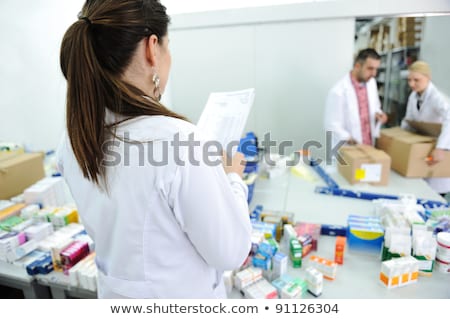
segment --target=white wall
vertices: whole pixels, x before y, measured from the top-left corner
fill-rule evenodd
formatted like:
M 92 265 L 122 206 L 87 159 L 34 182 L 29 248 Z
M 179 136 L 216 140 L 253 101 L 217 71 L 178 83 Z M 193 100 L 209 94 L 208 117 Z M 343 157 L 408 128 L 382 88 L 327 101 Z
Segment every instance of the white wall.
M 244 89 L 250 87 L 256 87 L 255 102 L 247 123 L 246 130 L 253 130 L 261 139 L 267 131 L 277 140 L 294 140 L 295 149 L 300 148 L 306 140 L 313 139 L 323 142 L 324 138 L 322 124 L 324 103 L 327 89 L 350 69 L 353 53 L 354 19 L 329 19 L 286 23 L 280 23 L 184 30 L 176 30 L 171 33 L 171 48 L 173 59 L 171 82 L 173 108 L 189 117 L 193 122 L 197 121 L 210 92 Z M 332 29 L 334 36 L 329 36 Z
M 225 90 L 254 86 L 258 89 L 253 112 L 247 127 L 256 130 L 271 129 L 278 138 L 293 138 L 297 143 L 311 136 L 317 138 L 321 124 L 322 105 L 326 89 L 341 73 L 349 68 L 352 51 L 353 30 L 350 21 L 356 16 L 388 14 L 450 11 L 450 0 L 374 0 L 367 2 L 356 0 L 338 0 L 237 10 L 217 11 L 199 14 L 181 14 L 173 17 L 172 27 L 174 67 L 172 75 L 172 101 L 176 109 L 196 120 L 210 91 Z M 46 150 L 53 148 L 57 145 L 64 123 L 65 82 L 59 69 L 59 46 L 65 30 L 73 22 L 84 1 L 80 0 L 38 0 L 30 1 L 0 0 L 0 39 L 2 46 L 0 53 L 0 140 L 26 143 L 30 148 Z M 169 11 L 180 3 L 168 0 Z M 320 51 L 327 42 L 331 45 L 324 51 Z M 243 6 L 251 0 L 241 0 Z M 312 112 L 307 115 L 300 108 Z M 227 59 L 219 59 L 226 54 Z M 221 61 L 218 68 L 216 61 Z
M 450 82 L 449 78 L 450 72 L 450 37 L 448 33 L 450 30 L 450 16 L 437 16 L 433 17 L 426 17 L 425 26 L 423 33 L 423 42 L 422 42 L 420 58 L 428 63 L 432 71 L 432 80 L 438 88 L 450 97 Z
M 30 1 L 0 0 L 0 41 L 1 45 L 0 58 L 0 140 L 24 143 L 30 148 L 44 150 L 54 148 L 57 143 L 64 124 L 65 81 L 59 67 L 59 48 L 64 33 L 68 26 L 77 19 L 77 14 L 83 4 L 82 0 L 61 1 L 57 0 L 40 0 Z

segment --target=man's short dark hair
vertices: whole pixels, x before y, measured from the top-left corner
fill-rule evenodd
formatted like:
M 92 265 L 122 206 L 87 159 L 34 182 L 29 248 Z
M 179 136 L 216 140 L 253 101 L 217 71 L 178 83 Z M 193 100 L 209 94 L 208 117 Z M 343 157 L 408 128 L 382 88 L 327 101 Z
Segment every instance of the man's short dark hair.
M 381 56 L 375 50 L 371 48 L 367 48 L 360 51 L 359 52 L 355 59 L 354 64 L 358 63 L 363 64 L 369 58 L 375 59 L 376 60 L 380 60 L 381 58 Z

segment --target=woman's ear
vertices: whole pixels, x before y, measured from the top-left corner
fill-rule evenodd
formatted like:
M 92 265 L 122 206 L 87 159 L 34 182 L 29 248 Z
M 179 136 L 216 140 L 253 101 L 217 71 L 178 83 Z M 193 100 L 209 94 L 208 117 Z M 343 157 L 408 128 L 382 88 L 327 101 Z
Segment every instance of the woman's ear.
M 152 67 L 154 67 L 156 63 L 156 57 L 158 49 L 158 37 L 153 34 L 147 38 L 146 41 L 146 58 Z

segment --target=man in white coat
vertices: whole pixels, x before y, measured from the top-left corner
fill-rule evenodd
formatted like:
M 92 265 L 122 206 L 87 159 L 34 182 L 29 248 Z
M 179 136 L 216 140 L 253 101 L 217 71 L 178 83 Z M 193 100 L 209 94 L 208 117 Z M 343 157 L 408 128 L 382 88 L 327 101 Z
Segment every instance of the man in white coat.
M 334 85 L 327 97 L 325 113 L 325 130 L 332 132 L 333 146 L 343 142 L 349 144 L 364 144 L 373 145 L 375 139 L 379 134 L 380 126 L 387 122 L 387 115 L 382 112 L 375 77 L 380 64 L 380 57 L 376 51 L 372 49 L 364 49 L 359 52 L 354 63 L 353 69 Z
M 438 90 L 431 81 L 431 71 L 429 65 L 422 61 L 415 61 L 409 68 L 408 83 L 413 92 L 410 95 L 408 100 L 406 114 L 401 124 L 404 129 L 413 130 L 407 122 L 407 120 L 410 120 L 442 124 L 442 129 L 437 141 L 436 147 L 430 155 L 429 166 L 444 160 L 444 150 L 450 150 L 450 106 L 448 100 Z M 431 178 L 426 180 L 432 188 L 443 196 L 450 191 L 450 178 Z

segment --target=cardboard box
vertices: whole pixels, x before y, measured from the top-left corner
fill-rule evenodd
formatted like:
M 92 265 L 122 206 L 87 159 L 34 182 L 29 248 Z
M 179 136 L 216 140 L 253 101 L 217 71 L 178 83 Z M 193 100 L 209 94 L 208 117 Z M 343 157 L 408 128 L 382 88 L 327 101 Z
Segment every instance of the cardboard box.
M 423 135 L 435 137 L 439 137 L 441 133 L 442 125 L 438 123 L 433 123 L 425 122 L 410 120 L 406 120 L 409 126 L 416 130 L 416 133 Z
M 436 137 L 421 135 L 404 130 L 400 126 L 381 130 L 380 136 L 377 141 L 377 148 L 383 150 L 392 157 L 392 169 L 404 176 L 409 177 L 420 177 L 424 178 L 435 177 L 450 177 L 450 151 L 446 151 L 445 159 L 441 162 L 431 166 L 427 164 L 426 159 L 434 148 L 436 141 Z M 426 126 L 426 123 L 421 124 Z
M 390 156 L 384 152 L 376 149 L 374 147 L 367 145 L 356 145 L 354 146 L 345 146 L 340 148 L 339 152 L 346 163 L 338 163 L 338 169 L 342 176 L 345 177 L 350 184 L 354 184 L 360 182 L 366 182 L 375 185 L 388 185 L 391 162 Z
M 21 193 L 28 187 L 44 177 L 45 177 L 43 162 L 44 154 L 40 153 L 26 153 L 24 154 L 19 154 L 15 156 L 0 160 L 0 199 L 8 199 Z
M 0 151 L 0 161 L 6 160 L 7 159 L 12 158 L 16 156 L 24 153 L 24 149 L 22 148 L 17 148 L 19 149 L 9 150 L 4 150 Z

